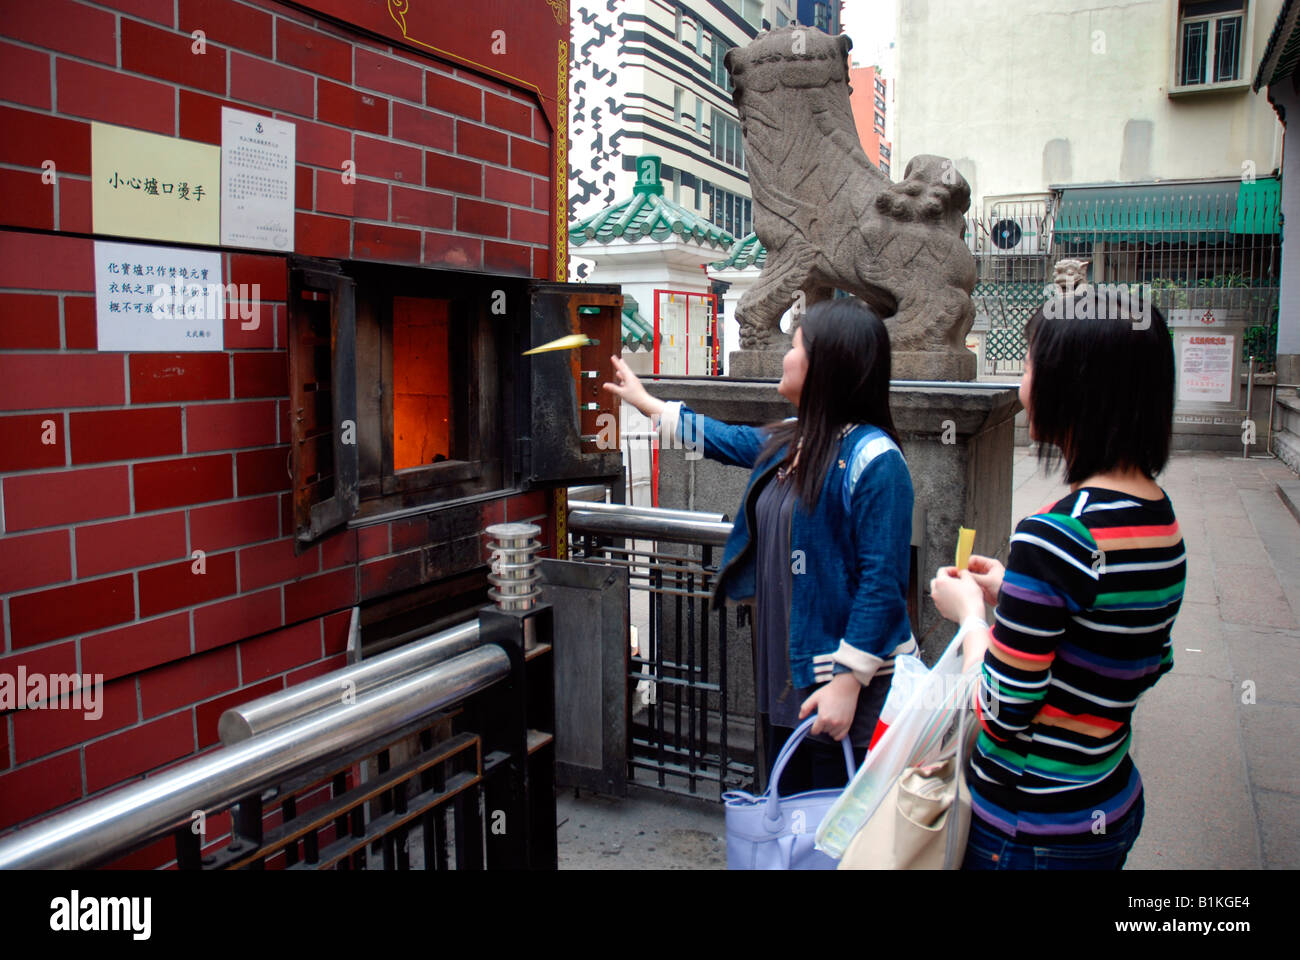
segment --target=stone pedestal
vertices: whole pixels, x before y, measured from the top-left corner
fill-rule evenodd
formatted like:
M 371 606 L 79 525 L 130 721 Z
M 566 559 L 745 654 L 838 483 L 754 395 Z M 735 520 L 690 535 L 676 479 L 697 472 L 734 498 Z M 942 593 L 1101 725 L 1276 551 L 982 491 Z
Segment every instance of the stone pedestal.
M 899 351 L 892 354 L 892 373 L 896 380 L 935 381 L 974 381 L 977 374 L 977 358 L 971 351 L 964 348 L 956 348 L 948 352 Z M 730 353 L 728 369 L 730 377 L 743 378 L 780 378 L 782 374 L 782 361 L 790 346 L 787 342 L 777 349 L 765 350 L 738 350 Z
M 923 657 L 933 663 L 956 629 L 936 625 L 940 619 L 924 592 L 936 568 L 952 562 L 959 526 L 976 528 L 975 552 L 1005 560 L 1012 525 L 1011 508 L 1015 413 L 1019 408 L 1015 389 L 984 389 L 971 382 L 938 388 L 896 387 L 890 391 L 893 415 L 900 434 L 924 528 L 914 531 L 922 592 L 919 613 L 918 640 L 934 627 L 923 646 Z M 683 450 L 663 450 L 660 454 L 660 506 L 722 512 L 734 519 L 750 472 L 705 459 L 687 460 Z M 660 380 L 653 385 L 656 396 L 666 400 L 680 400 L 697 412 L 731 423 L 766 424 L 794 415 L 794 408 L 776 393 L 775 384 Z M 730 653 L 733 709 L 753 710 L 752 673 L 749 631 L 737 636 L 733 611 L 728 616 L 733 629 Z
M 891 370 L 894 378 L 898 380 L 931 381 L 975 381 L 977 374 L 977 359 L 974 353 L 964 347 L 945 352 L 921 351 L 897 351 L 892 354 Z
M 766 350 L 743 350 L 733 351 L 729 354 L 728 369 L 730 377 L 741 378 L 781 378 L 783 359 L 789 348 L 789 343 L 781 345 L 778 349 Z

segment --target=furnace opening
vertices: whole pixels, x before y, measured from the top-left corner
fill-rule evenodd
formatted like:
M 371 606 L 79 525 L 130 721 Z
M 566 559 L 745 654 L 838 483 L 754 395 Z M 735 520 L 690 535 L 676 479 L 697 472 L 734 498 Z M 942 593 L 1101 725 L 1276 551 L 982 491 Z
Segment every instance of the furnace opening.
M 396 472 L 456 458 L 453 451 L 454 433 L 450 356 L 450 303 L 445 300 L 395 296 L 393 303 L 393 467 Z

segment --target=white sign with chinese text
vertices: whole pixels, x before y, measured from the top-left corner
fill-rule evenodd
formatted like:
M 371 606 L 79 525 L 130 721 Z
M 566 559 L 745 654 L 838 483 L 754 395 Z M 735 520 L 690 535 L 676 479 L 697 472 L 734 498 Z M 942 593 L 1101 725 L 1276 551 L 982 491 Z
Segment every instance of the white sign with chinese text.
M 296 129 L 294 124 L 223 106 L 222 111 L 221 185 L 221 245 L 257 248 L 289 253 L 294 248 L 294 224 Z
M 1232 402 L 1232 380 L 1235 339 L 1234 335 L 1218 333 L 1181 333 L 1179 340 L 1178 402 Z
M 218 351 L 223 350 L 225 305 L 220 252 L 98 241 L 94 245 L 98 350 L 103 351 L 160 352 Z

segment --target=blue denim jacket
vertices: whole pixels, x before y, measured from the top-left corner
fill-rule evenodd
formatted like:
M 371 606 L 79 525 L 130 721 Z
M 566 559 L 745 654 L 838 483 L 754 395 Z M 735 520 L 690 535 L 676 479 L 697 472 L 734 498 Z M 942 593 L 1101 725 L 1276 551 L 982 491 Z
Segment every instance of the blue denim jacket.
M 798 688 L 829 681 L 834 674 L 850 669 L 865 686 L 874 675 L 892 673 L 894 656 L 916 651 L 907 612 L 913 488 L 906 463 L 897 445 L 878 427 L 858 424 L 841 441 L 837 459 L 831 462 L 816 509 L 810 514 L 800 500 L 794 508 L 791 533 L 793 592 L 790 619 L 791 682 Z M 714 596 L 716 606 L 722 594 L 736 603 L 754 598 L 756 577 L 752 531 L 757 497 L 784 457 L 784 447 L 759 462 L 768 434 L 761 428 L 731 425 L 700 415 L 674 401 L 663 411 L 660 427 L 663 445 L 686 443 L 712 460 L 753 469 L 724 552 Z

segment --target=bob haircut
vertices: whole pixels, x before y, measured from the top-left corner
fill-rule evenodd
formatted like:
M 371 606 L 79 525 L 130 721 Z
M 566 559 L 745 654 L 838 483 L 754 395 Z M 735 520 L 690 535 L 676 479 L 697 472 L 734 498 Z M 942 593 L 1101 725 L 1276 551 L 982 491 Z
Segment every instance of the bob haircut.
M 793 474 L 795 486 L 806 509 L 810 511 L 817 505 L 827 472 L 839 449 L 839 431 L 846 425 L 866 423 L 880 428 L 901 447 L 890 409 L 891 348 L 887 329 L 881 318 L 862 300 L 852 297 L 820 301 L 809 308 L 798 324 L 809 363 L 801 395 L 797 421 L 773 424 L 762 457 L 788 444 L 783 464 L 789 466 L 799 445 L 803 444 Z
M 1174 356 L 1171 336 L 1164 317 L 1149 300 L 1143 305 L 1137 296 L 1113 296 L 1089 286 L 1081 292 L 1057 296 L 1044 303 L 1026 325 L 1031 367 L 1030 400 L 1033 432 L 1039 444 L 1038 460 L 1052 469 L 1058 454 L 1064 459 L 1066 484 L 1079 483 L 1092 476 L 1118 469 L 1136 469 L 1153 480 L 1168 460 L 1174 403 Z

